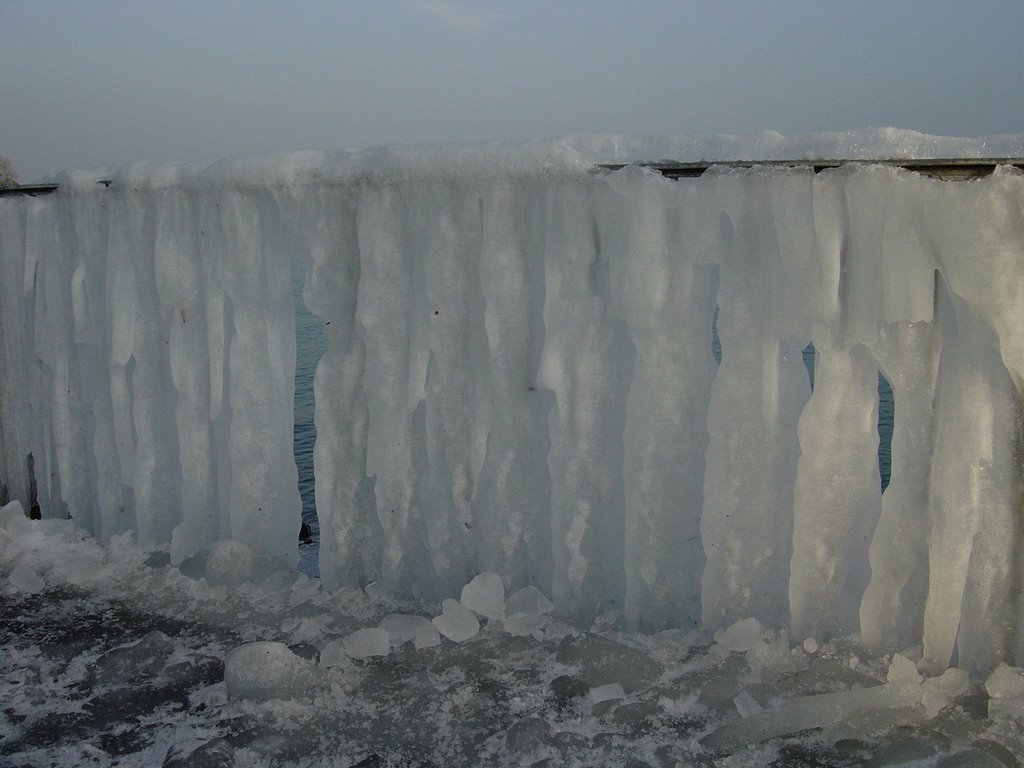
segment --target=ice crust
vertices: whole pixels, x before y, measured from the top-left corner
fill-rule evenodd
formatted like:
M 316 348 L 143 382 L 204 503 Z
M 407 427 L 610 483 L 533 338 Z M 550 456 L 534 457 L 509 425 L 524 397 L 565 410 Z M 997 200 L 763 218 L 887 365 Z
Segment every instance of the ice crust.
M 435 647 L 415 648 L 405 638 L 426 624 L 431 605 L 391 599 L 369 590 L 313 591 L 293 570 L 230 590 L 171 566 L 165 552 L 142 551 L 125 534 L 101 543 L 67 526 L 26 519 L 17 503 L 0 508 L 0 581 L 21 565 L 33 569 L 45 583 L 41 593 L 0 593 L 9 621 L 0 626 L 0 729 L 8 762 L 31 765 L 112 764 L 186 766 L 216 764 L 303 766 L 322 764 L 356 765 L 370 755 L 383 764 L 421 763 L 427 753 L 430 765 L 631 765 L 905 764 L 926 755 L 929 765 L 1018 765 L 1013 755 L 1024 754 L 1024 670 L 1001 664 L 984 684 L 956 668 L 923 680 L 916 667 L 920 646 L 888 658 L 873 656 L 847 639 L 824 641 L 811 656 L 783 631 L 748 632 L 747 650 L 728 650 L 703 631 L 670 630 L 650 635 L 617 630 L 606 613 L 583 634 L 555 620 L 534 637 L 510 636 L 496 620 L 459 645 L 445 640 Z M 352 659 L 345 641 L 361 629 L 392 646 L 385 656 Z M 754 625 L 741 619 L 734 636 Z
M 725 628 L 746 617 L 815 641 L 857 634 L 878 653 L 923 644 L 923 668 L 939 673 L 953 661 L 978 674 L 1021 659 L 1016 571 L 1022 555 L 1020 428 L 1024 382 L 1024 177 L 1003 167 L 986 180 L 946 182 L 871 164 L 825 171 L 712 169 L 702 177 L 671 182 L 650 171 L 594 172 L 593 163 L 648 159 L 1024 155 L 1022 139 L 960 140 L 883 130 L 809 137 L 583 138 L 515 145 L 377 149 L 356 153 L 305 153 L 196 166 L 137 164 L 118 170 L 107 188 L 88 172 L 67 173 L 51 197 L 0 199 L 0 483 L 28 505 L 30 453 L 42 512 L 107 540 L 130 530 L 143 546 L 168 546 L 175 565 L 224 540 L 295 563 L 300 507 L 291 447 L 295 337 L 288 268 L 296 257 L 306 266 L 305 302 L 324 322 L 328 348 L 316 371 L 316 472 L 323 583 L 330 589 L 376 581 L 389 593 L 436 601 L 454 596 L 478 573 L 491 571 L 510 592 L 532 584 L 552 599 L 558 616 L 584 622 L 613 607 L 635 628 Z M 896 406 L 892 483 L 882 496 L 877 475 L 877 372 L 892 382 Z M 439 625 L 462 637 L 470 623 L 453 608 Z M 229 557 L 217 567 L 232 586 L 248 566 Z M 817 352 L 813 394 L 800 355 L 809 342 Z M 505 605 L 491 594 L 473 610 L 500 619 Z M 716 313 L 723 363 L 711 355 L 711 326 Z M 11 585 L 29 592 L 38 584 L 22 569 Z

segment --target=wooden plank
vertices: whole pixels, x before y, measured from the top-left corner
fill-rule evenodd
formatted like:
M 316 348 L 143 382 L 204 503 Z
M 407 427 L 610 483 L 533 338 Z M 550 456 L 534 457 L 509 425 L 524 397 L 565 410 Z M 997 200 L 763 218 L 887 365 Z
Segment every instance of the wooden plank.
M 34 196 L 51 194 L 57 190 L 58 184 L 31 184 L 29 185 L 20 185 L 0 188 L 0 197 L 24 195 Z
M 18 185 L 10 187 L 4 187 L 0 188 L 0 197 L 24 195 L 31 196 L 38 196 L 51 194 L 57 191 L 60 186 L 56 183 L 44 183 L 42 184 Z M 95 183 L 108 187 L 112 184 L 110 179 L 101 179 Z
M 942 159 L 879 159 L 857 160 L 791 160 L 751 161 L 739 160 L 715 162 L 711 161 L 685 162 L 668 161 L 640 162 L 628 164 L 600 164 L 598 168 L 609 171 L 619 170 L 628 166 L 637 166 L 656 170 L 666 177 L 675 179 L 700 177 L 711 167 L 746 169 L 757 168 L 800 168 L 811 169 L 815 173 L 844 166 L 881 165 L 898 167 L 932 177 L 945 180 L 958 181 L 982 178 L 992 174 L 997 166 L 1009 165 L 1024 171 L 1024 158 L 946 158 Z
M 815 173 L 844 166 L 877 165 L 894 166 L 944 180 L 960 181 L 981 178 L 991 175 L 997 166 L 1008 165 L 1024 171 L 1024 158 L 946 158 L 942 159 L 880 159 L 858 160 L 747 160 L 681 162 L 670 160 L 600 164 L 595 167 L 601 171 L 616 171 L 629 166 L 648 168 L 658 171 L 665 177 L 674 179 L 701 177 L 710 167 L 718 167 L 742 169 L 761 168 L 808 168 Z M 57 191 L 58 185 L 54 183 L 24 185 L 0 188 L 0 197 L 24 195 L 33 196 L 46 195 Z M 111 180 L 106 179 L 96 182 L 105 186 L 110 186 Z

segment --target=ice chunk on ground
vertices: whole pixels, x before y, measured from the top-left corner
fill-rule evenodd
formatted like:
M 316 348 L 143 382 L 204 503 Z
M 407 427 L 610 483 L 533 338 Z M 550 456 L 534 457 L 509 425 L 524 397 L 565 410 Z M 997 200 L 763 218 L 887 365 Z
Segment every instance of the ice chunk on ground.
M 517 614 L 538 615 L 550 614 L 555 606 L 541 591 L 531 584 L 510 595 L 507 599 L 505 605 L 505 612 L 508 617 Z
M 479 621 L 473 613 L 456 600 L 447 597 L 442 604 L 442 614 L 431 621 L 440 634 L 455 642 L 462 642 L 471 638 L 479 631 L 480 626 Z
M 986 680 L 985 688 L 990 697 L 989 704 L 989 715 L 994 719 L 1008 718 L 1018 720 L 1024 720 L 1024 669 L 1001 663 Z
M 424 627 L 432 627 L 431 621 L 425 617 L 419 615 L 391 614 L 381 620 L 379 627 L 387 632 L 392 646 L 400 646 L 407 642 L 413 642 Z
M 505 617 L 505 600 L 504 589 L 500 576 L 492 572 L 485 572 L 476 576 L 463 588 L 460 601 L 465 607 L 486 618 L 500 620 Z
M 898 653 L 893 655 L 887 674 L 887 681 L 891 683 L 903 680 L 907 680 L 915 682 L 920 682 L 922 678 L 915 663 L 906 657 Z
M 247 644 L 230 651 L 225 657 L 225 683 L 229 698 L 260 701 L 295 698 L 314 695 L 318 686 L 313 665 L 307 660 L 295 654 L 283 643 L 262 641 Z
M 760 712 L 737 722 L 723 726 L 702 739 L 704 746 L 715 751 L 728 751 L 741 746 L 808 729 L 833 725 L 856 716 L 862 718 L 876 714 L 883 721 L 894 710 L 920 704 L 922 691 L 919 683 L 907 680 L 883 684 L 869 688 L 801 697 L 784 702 L 778 709 Z
M 965 670 L 954 668 L 946 670 L 941 676 L 928 679 L 923 684 L 922 702 L 929 718 L 933 717 L 953 699 L 965 693 L 969 687 L 969 677 Z
M 12 520 L 19 520 L 27 519 L 24 508 L 19 500 L 13 500 L 0 508 L 0 527 L 6 528 Z
M 387 632 L 392 646 L 397 647 L 412 641 L 418 650 L 436 645 L 440 642 L 440 635 L 430 619 L 420 615 L 392 614 L 382 619 L 379 626 Z
M 747 618 L 738 621 L 726 628 L 715 633 L 714 640 L 724 649 L 733 652 L 745 652 L 751 650 L 763 641 L 764 630 L 760 622 L 754 618 Z
M 356 631 L 345 637 L 343 641 L 345 651 L 352 659 L 362 659 L 374 656 L 387 656 L 390 650 L 390 638 L 387 630 L 379 628 L 365 628 Z
M 748 691 L 744 690 L 733 699 L 736 708 L 741 717 L 746 718 L 760 712 L 764 709 Z
M 432 622 L 427 622 L 416 627 L 415 634 L 413 639 L 414 645 L 417 650 L 433 647 L 440 644 L 440 634 L 438 630 Z
M 12 571 L 8 580 L 9 585 L 17 591 L 26 594 L 35 594 L 41 591 L 45 586 L 45 582 L 35 571 L 32 567 L 26 564 L 20 564 Z
M 594 705 L 609 701 L 625 698 L 625 692 L 621 683 L 611 683 L 591 688 L 589 692 L 589 697 L 592 705 Z
M 985 687 L 991 698 L 1008 699 L 1014 698 L 1024 700 L 1024 668 L 1014 667 L 1002 662 L 986 680 Z
M 320 666 L 327 667 L 341 666 L 347 664 L 349 658 L 345 651 L 344 639 L 337 639 L 331 641 L 324 646 L 320 654 Z

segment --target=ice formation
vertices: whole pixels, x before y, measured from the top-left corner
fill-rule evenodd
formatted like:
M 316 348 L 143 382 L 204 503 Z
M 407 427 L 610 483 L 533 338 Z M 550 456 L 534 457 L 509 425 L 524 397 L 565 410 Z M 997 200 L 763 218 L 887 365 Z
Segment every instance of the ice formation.
M 634 627 L 727 627 L 747 617 L 813 641 L 856 634 L 878 652 L 924 644 L 923 666 L 937 672 L 954 663 L 981 673 L 1024 658 L 1018 583 L 1022 548 L 1021 402 L 1024 382 L 1024 177 L 1008 168 L 971 182 L 946 182 L 870 163 L 831 170 L 713 168 L 700 178 L 670 181 L 651 171 L 595 172 L 594 163 L 724 151 L 745 157 L 993 154 L 985 144 L 886 132 L 813 138 L 802 147 L 771 134 L 752 142 L 585 140 L 492 147 L 409 148 L 225 162 L 210 168 L 133 164 L 99 185 L 96 174 L 67 173 L 52 197 L 0 199 L 0 483 L 27 506 L 32 482 L 45 517 L 62 517 L 104 539 L 132 530 L 143 546 L 168 545 L 176 565 L 226 539 L 294 562 L 300 509 L 291 446 L 295 341 L 288 266 L 296 257 L 306 264 L 305 302 L 324 322 L 328 348 L 317 369 L 315 473 L 324 585 L 379 583 L 388 593 L 450 599 L 479 572 L 493 571 L 511 592 L 532 584 L 552 598 L 558 615 L 583 620 L 616 607 Z M 892 383 L 895 401 L 892 482 L 882 495 L 876 459 L 877 373 Z M 449 599 L 437 629 L 449 636 L 475 632 L 471 612 Z M 817 354 L 813 393 L 800 354 L 809 343 Z M 717 365 L 710 345 L 715 314 L 723 361 Z M 1022 155 L 1020 138 L 1004 144 Z

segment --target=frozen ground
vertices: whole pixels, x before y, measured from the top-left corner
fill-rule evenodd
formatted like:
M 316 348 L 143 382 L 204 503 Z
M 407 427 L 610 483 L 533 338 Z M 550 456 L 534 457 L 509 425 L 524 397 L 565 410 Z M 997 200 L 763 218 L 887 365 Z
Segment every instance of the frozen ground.
M 614 615 L 605 615 L 584 633 L 550 617 L 548 601 L 533 589 L 505 597 L 492 576 L 478 580 L 460 596 L 478 615 L 480 630 L 459 644 L 437 634 L 460 628 L 452 604 L 438 622 L 440 606 L 389 603 L 372 588 L 325 592 L 317 580 L 285 570 L 232 542 L 174 569 L 166 551 L 140 552 L 126 535 L 102 545 L 59 521 L 30 522 L 13 504 L 0 511 L 0 764 L 15 766 L 431 766 L 520 765 L 636 766 L 1021 766 L 1024 673 L 1003 666 L 987 681 L 965 681 L 955 671 L 923 682 L 907 658 L 871 658 L 853 643 L 798 643 L 747 620 L 712 638 L 700 631 L 638 635 L 618 631 Z M 392 642 L 388 655 L 375 655 L 385 634 Z

